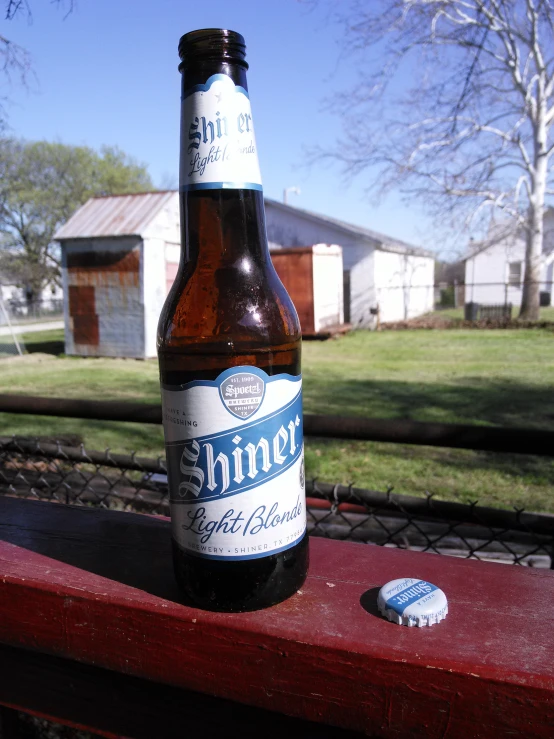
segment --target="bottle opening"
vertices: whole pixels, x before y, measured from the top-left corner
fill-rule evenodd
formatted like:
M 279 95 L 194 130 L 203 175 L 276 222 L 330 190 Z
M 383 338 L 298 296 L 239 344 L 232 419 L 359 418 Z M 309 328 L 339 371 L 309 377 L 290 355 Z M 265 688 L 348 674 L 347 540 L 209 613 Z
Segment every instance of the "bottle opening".
M 178 52 L 182 62 L 179 68 L 181 71 L 193 62 L 210 59 L 215 59 L 227 61 L 239 64 L 247 69 L 248 65 L 245 60 L 246 52 L 245 40 L 241 34 L 230 30 L 222 29 L 200 29 L 186 34 L 181 37 L 178 48 Z

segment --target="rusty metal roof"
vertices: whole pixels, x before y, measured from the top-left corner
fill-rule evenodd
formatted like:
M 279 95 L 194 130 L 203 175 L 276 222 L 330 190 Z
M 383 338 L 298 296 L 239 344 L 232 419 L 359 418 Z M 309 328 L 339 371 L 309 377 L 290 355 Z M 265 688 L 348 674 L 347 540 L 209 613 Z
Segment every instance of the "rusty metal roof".
M 72 217 L 56 232 L 54 239 L 59 240 L 96 237 L 135 235 L 141 236 L 152 221 L 170 200 L 178 197 L 178 192 L 172 190 L 113 196 L 95 197 L 90 199 L 74 213 Z

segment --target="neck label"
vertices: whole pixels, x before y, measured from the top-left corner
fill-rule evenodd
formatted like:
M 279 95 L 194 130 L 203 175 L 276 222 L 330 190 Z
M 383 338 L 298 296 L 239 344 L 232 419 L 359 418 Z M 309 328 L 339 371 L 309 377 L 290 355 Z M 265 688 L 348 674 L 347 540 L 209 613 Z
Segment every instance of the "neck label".
M 214 74 L 205 83 L 186 90 L 182 103 L 180 182 L 181 191 L 204 189 L 249 189 L 262 190 L 260 171 L 249 97 L 246 89 L 235 85 L 231 78 L 224 74 Z

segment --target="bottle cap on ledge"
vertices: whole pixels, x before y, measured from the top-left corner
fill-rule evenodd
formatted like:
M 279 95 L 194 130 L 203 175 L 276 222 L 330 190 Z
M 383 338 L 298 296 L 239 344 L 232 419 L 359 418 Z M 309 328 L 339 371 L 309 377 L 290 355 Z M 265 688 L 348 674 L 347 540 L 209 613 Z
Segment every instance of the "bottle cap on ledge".
M 379 592 L 377 604 L 380 612 L 391 621 L 400 625 L 411 626 L 430 626 L 439 622 L 445 618 L 448 612 L 448 605 L 445 593 L 435 585 L 423 580 L 411 578 L 400 578 L 392 581 L 383 586 Z

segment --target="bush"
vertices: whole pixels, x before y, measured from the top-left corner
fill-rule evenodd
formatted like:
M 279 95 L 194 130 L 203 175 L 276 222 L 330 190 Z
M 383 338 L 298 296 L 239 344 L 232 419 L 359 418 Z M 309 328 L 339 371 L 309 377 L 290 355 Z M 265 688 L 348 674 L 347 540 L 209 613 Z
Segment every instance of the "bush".
M 455 307 L 455 290 L 454 286 L 450 286 L 446 288 L 440 289 L 440 299 L 438 305 L 438 307 L 444 308 Z

